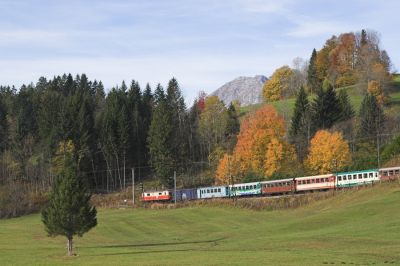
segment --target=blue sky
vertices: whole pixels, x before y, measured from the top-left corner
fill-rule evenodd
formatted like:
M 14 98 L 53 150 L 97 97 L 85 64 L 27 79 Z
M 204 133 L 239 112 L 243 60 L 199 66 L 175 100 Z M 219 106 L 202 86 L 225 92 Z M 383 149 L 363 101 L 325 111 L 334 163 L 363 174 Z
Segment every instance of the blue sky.
M 172 76 L 177 78 L 189 103 L 200 90 L 211 92 L 237 76 L 271 75 L 274 69 L 285 64 L 290 65 L 296 56 L 308 59 L 314 46 L 319 49 L 331 35 L 360 30 L 364 28 L 376 30 L 381 34 L 381 47 L 387 50 L 395 67 L 400 67 L 400 37 L 398 33 L 400 1 L 392 0 L 381 1 L 371 0 L 324 1 L 294 0 L 230 0 L 226 1 L 196 0 L 125 1 L 121 0 L 105 1 L 100 0 L 38 1 L 0 0 L 0 84 L 19 85 L 36 81 L 41 76 L 51 77 L 63 73 L 86 73 L 90 79 L 102 80 L 107 89 L 124 81 L 138 80 L 143 87 L 147 81 L 154 87 L 158 82 L 165 85 Z

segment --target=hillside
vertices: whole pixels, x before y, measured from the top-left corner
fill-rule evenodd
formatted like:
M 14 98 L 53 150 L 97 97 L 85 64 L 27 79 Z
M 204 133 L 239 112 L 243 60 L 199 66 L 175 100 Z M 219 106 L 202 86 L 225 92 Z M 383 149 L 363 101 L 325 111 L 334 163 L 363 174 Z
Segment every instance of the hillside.
M 322 200 L 294 210 L 276 211 L 255 211 L 235 208 L 197 207 L 165 210 L 125 209 L 109 210 L 103 209 L 99 211 L 98 219 L 99 223 L 98 227 L 76 242 L 78 257 L 65 258 L 65 238 L 47 238 L 38 214 L 0 221 L 0 250 L 0 260 L 3 265 L 51 265 L 58 264 L 91 265 L 215 265 L 223 264 L 238 265 L 388 265 L 400 264 L 400 211 L 400 185 L 396 183 L 389 183 L 363 189 L 341 192 L 333 199 Z
M 229 105 L 233 101 L 239 101 L 242 106 L 245 106 L 262 102 L 262 88 L 267 78 L 262 75 L 258 75 L 254 77 L 239 77 L 225 84 L 219 88 L 211 94 L 218 96 L 225 104 Z
M 387 111 L 391 112 L 395 112 L 400 111 L 400 75 L 396 74 L 393 79 L 388 90 L 389 101 L 387 105 Z M 296 98 L 290 98 L 286 99 L 269 103 L 277 109 L 280 113 L 291 117 L 294 107 Z M 352 105 L 355 111 L 358 112 L 362 102 L 363 96 L 358 89 L 352 86 L 348 86 L 350 87 L 338 88 L 337 90 L 343 89 L 347 91 Z M 246 106 L 240 107 L 240 114 L 242 117 L 246 114 L 257 110 L 267 103 L 259 103 Z

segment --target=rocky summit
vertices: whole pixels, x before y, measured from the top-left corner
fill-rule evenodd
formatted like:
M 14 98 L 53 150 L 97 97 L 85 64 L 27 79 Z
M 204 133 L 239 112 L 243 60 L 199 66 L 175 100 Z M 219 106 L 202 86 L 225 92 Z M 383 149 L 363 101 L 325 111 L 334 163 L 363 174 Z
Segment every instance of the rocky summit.
M 264 84 L 267 80 L 267 77 L 261 75 L 257 75 L 254 77 L 239 77 L 225 84 L 219 88 L 211 94 L 218 96 L 227 106 L 233 101 L 238 101 L 243 106 L 260 103 L 262 102 L 262 88 Z

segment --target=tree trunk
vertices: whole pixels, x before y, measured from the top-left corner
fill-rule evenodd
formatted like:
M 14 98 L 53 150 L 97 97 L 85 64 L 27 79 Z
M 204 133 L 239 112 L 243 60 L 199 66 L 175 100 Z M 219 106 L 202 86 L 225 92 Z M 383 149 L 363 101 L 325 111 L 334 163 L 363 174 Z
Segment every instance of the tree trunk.
M 67 242 L 68 256 L 72 256 L 73 254 L 73 237 L 71 236 L 69 236 Z

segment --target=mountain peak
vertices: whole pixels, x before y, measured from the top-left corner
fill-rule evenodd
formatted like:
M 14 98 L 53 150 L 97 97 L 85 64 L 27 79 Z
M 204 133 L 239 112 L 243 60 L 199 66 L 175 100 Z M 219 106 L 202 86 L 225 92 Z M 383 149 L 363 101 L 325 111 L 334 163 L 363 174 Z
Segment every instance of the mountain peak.
M 228 82 L 216 90 L 211 94 L 218 96 L 227 106 L 233 101 L 239 101 L 242 106 L 260 103 L 262 102 L 262 88 L 264 84 L 268 79 L 263 75 L 257 75 L 253 77 L 249 77 L 241 76 L 233 80 Z

